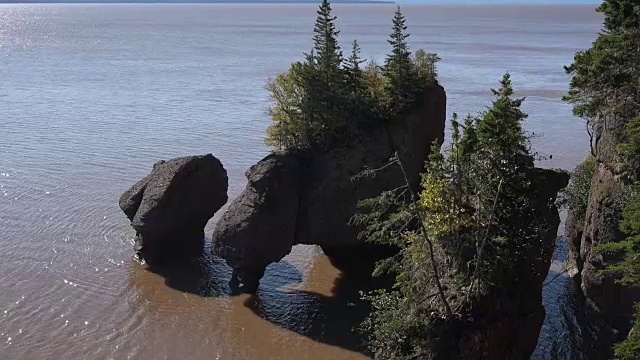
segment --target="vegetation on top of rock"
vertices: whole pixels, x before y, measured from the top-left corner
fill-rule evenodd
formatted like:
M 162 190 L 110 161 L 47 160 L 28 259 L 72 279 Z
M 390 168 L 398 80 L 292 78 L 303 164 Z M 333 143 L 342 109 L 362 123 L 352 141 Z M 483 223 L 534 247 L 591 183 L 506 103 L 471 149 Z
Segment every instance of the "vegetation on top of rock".
M 626 142 L 630 133 L 626 129 L 629 122 L 640 114 L 640 102 L 638 88 L 640 77 L 640 25 L 640 8 L 635 0 L 605 0 L 597 9 L 604 14 L 604 28 L 590 48 L 576 53 L 573 63 L 566 68 L 567 73 L 573 76 L 570 85 L 570 92 L 564 99 L 573 104 L 575 114 L 585 119 L 591 140 L 592 154 L 600 160 L 610 161 L 612 166 L 622 162 L 615 148 L 616 144 Z M 611 139 L 602 138 L 606 130 L 610 134 Z
M 390 272 L 397 277 L 392 291 L 380 291 L 368 297 L 372 301 L 373 311 L 363 326 L 369 337 L 369 344 L 378 359 L 404 359 L 429 358 L 442 337 L 442 324 L 463 321 L 463 315 L 477 303 L 498 303 L 525 285 L 520 274 L 523 264 L 533 264 L 532 256 L 543 257 L 544 240 L 549 234 L 548 223 L 530 220 L 536 218 L 540 200 L 529 176 L 534 162 L 527 133 L 521 127 L 527 116 L 521 109 L 522 99 L 514 98 L 509 74 L 505 74 L 498 89 L 493 91 L 495 98 L 491 106 L 478 116 L 468 116 L 462 125 L 455 114 L 451 122 L 452 138 L 450 147 L 441 153 L 436 144 L 424 173 L 419 194 L 414 193 L 409 185 L 382 193 L 379 197 L 361 201 L 361 212 L 354 217 L 354 222 L 367 226 L 361 235 L 369 241 L 397 246 L 400 250 L 399 255 L 379 263 L 377 273 Z M 555 206 L 551 198 L 541 206 L 546 209 Z M 396 157 L 389 166 L 402 166 L 402 160 Z
M 597 163 L 615 175 L 610 182 L 595 182 L 591 192 L 598 200 L 600 208 L 595 209 L 601 213 L 610 213 L 616 215 L 607 217 L 616 221 L 621 217 L 619 229 L 627 237 L 618 242 L 599 243 L 598 239 L 589 239 L 596 245 L 593 250 L 618 256 L 603 257 L 605 268 L 599 273 L 623 286 L 640 287 L 640 200 L 638 196 L 640 161 L 640 65 L 640 7 L 636 0 L 606 0 L 596 9 L 604 15 L 604 27 L 590 48 L 577 53 L 573 63 L 565 69 L 573 76 L 566 100 L 574 105 L 574 113 L 587 120 L 587 127 L 591 140 L 592 153 Z M 626 340 L 615 346 L 615 356 L 622 359 L 640 359 L 640 336 L 637 331 L 632 331 Z M 583 188 L 576 188 L 577 200 L 571 207 L 579 213 L 583 210 Z M 606 241 L 618 241 L 617 237 Z M 612 310 L 616 304 L 608 304 Z M 640 314 L 638 309 L 636 324 Z M 604 232 L 608 229 L 595 229 Z M 603 285 L 606 280 L 599 280 Z
M 314 45 L 303 61 L 294 62 L 286 73 L 279 74 L 266 85 L 273 103 L 268 111 L 273 121 L 267 130 L 266 143 L 273 148 L 286 149 L 327 148 L 360 137 L 370 127 L 401 119 L 412 106 L 423 89 L 436 81 L 435 63 L 439 60 L 438 56 L 419 50 L 413 56 L 408 47 L 405 20 L 399 6 L 393 18 L 393 27 L 389 42 L 392 48 L 382 67 L 371 61 L 362 69 L 363 61 L 360 56 L 360 49 L 357 41 L 353 42 L 350 56 L 345 59 L 338 42 L 338 33 L 329 0 L 323 0 L 318 10 L 314 31 Z

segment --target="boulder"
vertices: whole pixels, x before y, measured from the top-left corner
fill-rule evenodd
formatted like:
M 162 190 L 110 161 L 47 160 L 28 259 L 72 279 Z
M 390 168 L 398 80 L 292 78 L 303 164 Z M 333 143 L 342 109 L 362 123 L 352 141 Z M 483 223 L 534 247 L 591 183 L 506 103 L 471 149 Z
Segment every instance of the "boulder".
M 327 255 L 338 260 L 333 264 L 350 264 L 349 259 L 375 258 L 388 253 L 364 243 L 357 235 L 360 229 L 349 224 L 360 200 L 378 195 L 381 191 L 393 189 L 405 184 L 405 178 L 397 166 L 386 167 L 374 177 L 355 182 L 351 179 L 366 168 L 383 168 L 397 152 L 403 161 L 410 184 L 416 188 L 433 142 L 443 140 L 446 114 L 446 94 L 442 86 L 436 85 L 427 90 L 423 99 L 402 124 L 383 126 L 373 129 L 360 139 L 329 150 L 305 152 L 274 152 L 247 171 L 248 184 L 246 189 L 231 205 L 218 223 L 213 235 L 213 253 L 224 258 L 235 271 L 233 282 L 243 285 L 249 291 L 255 290 L 266 266 L 283 258 L 295 244 L 313 244 L 321 246 Z
M 237 282 L 232 284 L 234 288 L 240 288 L 248 292 L 254 292 L 267 265 L 278 261 L 288 254 L 294 244 L 299 196 L 300 174 L 299 159 L 295 154 L 279 152 L 270 155 L 250 168 L 246 173 L 248 183 L 245 190 L 232 203 L 222 217 L 213 233 L 214 245 L 214 252 L 225 260 L 234 269 L 235 275 L 232 279 Z
M 201 253 L 204 245 L 204 228 L 207 222 L 227 201 L 228 180 L 226 171 L 220 161 L 211 154 L 206 155 L 182 157 L 156 163 L 150 174 L 131 187 L 120 197 L 119 206 L 128 218 L 136 232 L 135 249 L 137 256 L 148 263 L 154 264 L 181 257 Z

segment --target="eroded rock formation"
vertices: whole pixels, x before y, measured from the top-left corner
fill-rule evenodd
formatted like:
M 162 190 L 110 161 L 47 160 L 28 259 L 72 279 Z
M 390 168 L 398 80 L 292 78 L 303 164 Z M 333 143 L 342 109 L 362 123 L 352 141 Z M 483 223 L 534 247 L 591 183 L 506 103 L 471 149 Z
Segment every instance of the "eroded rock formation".
M 127 190 L 119 199 L 119 206 L 131 222 L 132 227 L 136 230 L 135 248 L 137 256 L 151 264 L 160 263 L 167 260 L 188 256 L 202 252 L 204 243 L 204 228 L 207 222 L 227 201 L 228 180 L 226 171 L 220 161 L 211 154 L 206 155 L 182 157 L 154 164 L 152 172 Z
M 517 263 L 517 287 L 509 288 L 508 293 L 497 301 L 493 299 L 477 305 L 474 309 L 470 309 L 462 318 L 467 320 L 457 324 L 444 324 L 447 334 L 442 336 L 443 346 L 438 353 L 437 359 L 462 359 L 466 360 L 503 359 L 524 360 L 530 358 L 536 346 L 545 315 L 545 310 L 542 304 L 542 290 L 544 281 L 547 276 L 555 247 L 560 219 L 556 202 L 558 192 L 568 185 L 569 176 L 566 172 L 547 169 L 531 168 L 528 175 L 535 193 L 531 193 L 533 217 L 543 227 L 544 233 L 539 246 L 530 246 Z
M 583 222 L 577 222 L 572 209 L 570 209 L 566 225 L 566 233 L 570 246 L 570 260 L 573 267 L 572 275 L 582 290 L 589 312 L 589 319 L 599 343 L 586 352 L 590 359 L 609 358 L 612 343 L 623 340 L 630 330 L 633 313 L 633 304 L 640 300 L 640 290 L 616 284 L 614 277 L 604 275 L 601 271 L 611 262 L 616 261 L 616 254 L 604 254 L 594 250 L 598 245 L 623 240 L 624 236 L 619 230 L 619 224 L 626 191 L 621 170 L 619 170 L 615 154 L 615 149 L 620 140 L 616 136 L 613 130 L 605 127 L 595 147 L 597 166 L 592 179 L 587 207 Z
M 380 252 L 357 238 L 358 229 L 348 223 L 355 213 L 358 201 L 365 198 L 376 196 L 382 191 L 392 189 L 404 184 L 404 177 L 397 167 L 390 167 L 379 172 L 376 177 L 355 182 L 351 179 L 365 168 L 379 168 L 387 164 L 397 150 L 405 165 L 409 182 L 416 187 L 433 141 L 443 141 L 446 112 L 446 95 L 443 88 L 438 85 L 428 89 L 419 105 L 407 118 L 404 124 L 374 129 L 359 140 L 325 152 L 274 152 L 247 171 L 248 183 L 246 189 L 231 205 L 217 225 L 213 235 L 213 252 L 224 258 L 235 271 L 236 279 L 248 291 L 254 291 L 267 264 L 278 261 L 288 254 L 294 244 L 313 244 L 321 246 L 330 257 L 341 260 L 335 264 L 348 264 L 344 257 L 367 258 Z

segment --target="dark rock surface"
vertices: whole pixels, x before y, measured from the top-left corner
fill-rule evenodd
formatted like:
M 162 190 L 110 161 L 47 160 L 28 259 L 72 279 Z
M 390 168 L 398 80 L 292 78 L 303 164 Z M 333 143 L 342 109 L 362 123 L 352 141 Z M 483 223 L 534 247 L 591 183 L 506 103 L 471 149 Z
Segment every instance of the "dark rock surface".
M 550 266 L 556 242 L 560 220 L 556 203 L 558 192 L 569 184 L 569 176 L 566 172 L 532 167 L 528 172 L 533 191 L 529 194 L 533 211 L 532 219 L 544 226 L 542 238 L 532 246 L 527 247 L 516 265 L 518 281 L 511 286 L 500 298 L 490 297 L 480 301 L 471 309 L 463 309 L 460 321 L 448 321 L 437 325 L 440 336 L 434 347 L 433 360 L 484 360 L 488 359 L 529 360 L 536 347 L 545 316 L 545 310 L 542 304 L 542 288 Z
M 348 258 L 353 257 L 360 259 L 377 256 L 380 252 L 357 238 L 358 228 L 348 224 L 359 200 L 378 195 L 381 191 L 392 189 L 404 184 L 404 178 L 397 167 L 390 167 L 378 173 L 376 177 L 357 182 L 351 179 L 365 168 L 379 168 L 387 164 L 396 151 L 404 162 L 410 183 L 416 186 L 433 142 L 444 139 L 446 111 L 446 92 L 438 84 L 427 91 L 419 106 L 408 116 L 404 124 L 374 129 L 360 140 L 326 151 L 307 153 L 274 152 L 247 171 L 248 184 L 246 189 L 233 203 L 217 225 L 213 238 L 213 253 L 226 259 L 227 263 L 236 270 L 237 281 L 250 291 L 255 290 L 266 266 L 272 262 L 276 262 L 289 253 L 294 244 L 311 244 L 320 245 L 330 257 L 340 258 L 335 264 L 349 264 Z
M 567 236 L 574 245 L 570 249 L 570 258 L 576 265 L 575 279 L 582 289 L 588 306 L 592 308 L 590 321 L 594 326 L 602 348 L 611 349 L 612 343 L 623 340 L 629 332 L 633 313 L 633 304 L 640 300 L 639 290 L 618 285 L 613 277 L 603 275 L 601 271 L 610 262 L 616 260 L 608 255 L 597 252 L 593 249 L 600 244 L 621 241 L 625 237 L 619 230 L 619 223 L 621 216 L 617 198 L 625 191 L 617 175 L 614 167 L 607 157 L 602 156 L 598 161 L 596 170 L 592 182 L 584 224 L 567 224 Z M 601 353 L 593 352 L 586 355 L 590 359 L 598 359 L 603 357 Z M 575 227 L 573 231 L 569 226 Z
M 152 172 L 125 192 L 119 200 L 119 206 L 131 222 L 132 227 L 136 230 L 135 251 L 140 258 L 151 264 L 158 263 L 184 256 L 189 256 L 202 252 L 204 243 L 204 228 L 207 222 L 227 201 L 228 180 L 226 171 L 220 161 L 211 154 L 206 155 L 182 157 L 154 164 Z
M 267 265 L 278 261 L 288 254 L 294 244 L 298 206 L 300 178 L 299 158 L 294 154 L 280 152 L 269 155 L 246 172 L 248 183 L 243 193 L 234 200 L 219 222 L 213 234 L 215 253 L 225 259 L 238 275 L 233 279 L 241 281 L 240 285 L 247 291 L 254 291 Z
M 444 345 L 440 352 L 436 355 L 436 359 L 484 360 L 489 359 L 503 359 L 522 360 L 529 359 L 536 347 L 545 316 L 545 310 L 542 304 L 542 290 L 544 281 L 547 276 L 555 247 L 560 219 L 557 207 L 555 203 L 558 192 L 568 185 L 569 176 L 566 172 L 539 168 L 531 168 L 528 175 L 535 190 L 531 195 L 534 217 L 537 222 L 545 225 L 545 231 L 541 241 L 541 246 L 531 246 L 516 265 L 518 282 L 518 286 L 509 289 L 509 293 L 498 301 L 494 300 L 478 304 L 462 318 L 466 320 L 456 324 L 445 324 L 444 328 L 447 333 L 441 336 Z

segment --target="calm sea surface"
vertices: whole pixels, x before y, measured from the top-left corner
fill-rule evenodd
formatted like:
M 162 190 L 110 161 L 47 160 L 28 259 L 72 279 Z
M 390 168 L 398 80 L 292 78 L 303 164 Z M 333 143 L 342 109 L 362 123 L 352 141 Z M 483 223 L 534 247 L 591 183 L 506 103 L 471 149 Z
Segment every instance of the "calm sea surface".
M 262 140 L 268 123 L 265 82 L 310 49 L 315 5 L 0 5 L 0 359 L 9 359 L 303 359 L 367 359 L 357 348 L 358 338 L 351 329 L 359 320 L 361 307 L 351 286 L 315 247 L 301 246 L 268 270 L 257 296 L 228 297 L 229 270 L 220 259 L 205 258 L 199 266 L 156 275 L 132 260 L 132 230 L 116 203 L 121 192 L 147 173 L 155 161 L 190 154 L 212 153 L 221 159 L 229 173 L 231 198 L 245 186 L 244 171 L 268 152 Z M 476 113 L 490 102 L 490 91 L 505 71 L 509 71 L 530 115 L 527 128 L 536 133 L 535 148 L 541 155 L 554 156 L 542 166 L 573 168 L 588 152 L 583 122 L 573 118 L 569 107 L 560 100 L 570 81 L 561 68 L 572 60 L 573 53 L 590 45 L 602 23 L 592 6 L 445 7 L 405 6 L 412 49 L 425 48 L 443 57 L 438 71 L 449 96 L 448 112 Z M 386 40 L 394 7 L 390 5 L 335 5 L 343 47 L 357 37 L 365 57 L 382 60 L 388 49 Z M 562 275 L 544 289 L 548 315 L 535 359 L 581 358 L 568 334 L 575 333 L 566 299 L 573 290 Z M 554 263 L 554 271 L 560 271 L 560 261 Z M 215 219 L 206 228 L 210 235 Z

